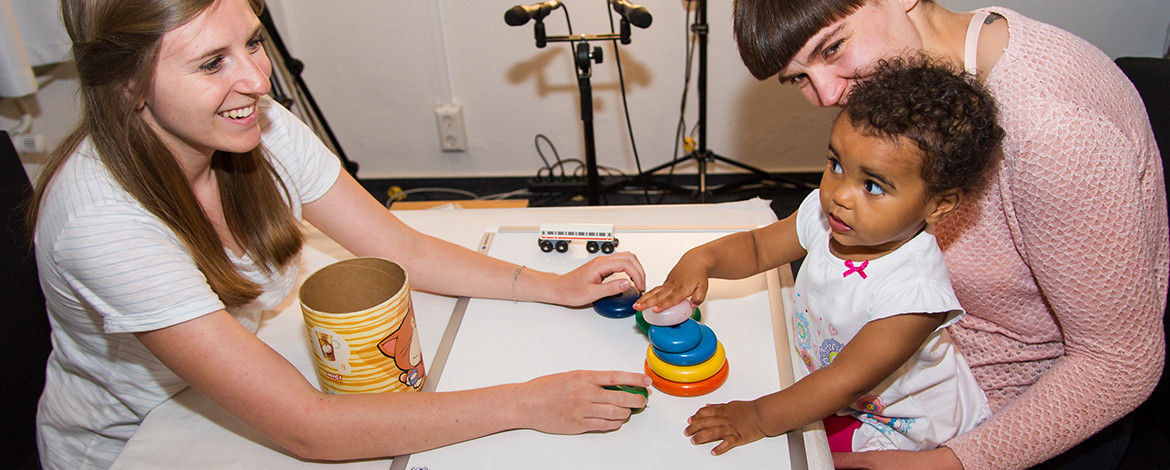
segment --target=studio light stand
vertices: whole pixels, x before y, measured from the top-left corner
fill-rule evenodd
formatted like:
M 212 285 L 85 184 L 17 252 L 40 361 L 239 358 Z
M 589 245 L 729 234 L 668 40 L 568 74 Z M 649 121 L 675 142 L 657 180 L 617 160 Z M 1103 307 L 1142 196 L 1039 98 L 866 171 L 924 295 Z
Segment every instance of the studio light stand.
M 650 169 L 638 175 L 636 179 L 642 184 L 663 188 L 677 192 L 697 195 L 700 202 L 707 203 L 707 198 L 712 195 L 737 189 L 747 185 L 767 181 L 781 181 L 797 187 L 806 187 L 806 184 L 790 181 L 758 168 L 723 157 L 709 150 L 706 140 L 707 130 L 707 53 L 708 39 L 707 0 L 694 0 L 698 2 L 696 21 L 691 27 L 698 37 L 699 63 L 697 86 L 698 98 L 697 147 L 687 155 Z M 697 163 L 699 183 L 697 192 L 677 185 L 650 179 L 656 172 L 692 161 Z M 749 171 L 749 174 L 736 181 L 722 185 L 717 189 L 709 191 L 707 181 L 707 165 L 717 161 Z
M 574 42 L 574 59 L 580 99 L 581 116 L 585 145 L 586 187 L 586 197 L 588 205 L 599 205 L 601 188 L 597 163 L 593 121 L 592 90 L 591 85 L 592 63 L 602 63 L 603 55 L 601 47 L 590 47 L 590 41 L 611 41 L 618 40 L 622 45 L 630 44 L 631 18 L 634 25 L 643 28 L 649 26 L 651 19 L 650 14 L 644 9 L 624 2 L 610 2 L 621 15 L 619 33 L 585 35 L 547 36 L 543 18 L 552 10 L 563 6 L 559 1 L 553 1 L 527 6 L 519 5 L 505 12 L 505 21 L 512 26 L 519 26 L 531 19 L 535 19 L 534 32 L 536 47 L 543 48 L 550 42 Z
M 303 62 L 291 56 L 280 37 L 269 13 L 269 8 L 264 8 L 259 17 L 265 31 L 265 35 L 269 40 L 264 43 L 267 54 L 272 62 L 273 70 L 271 78 L 273 99 L 293 112 L 321 138 L 323 142 L 340 160 L 346 171 L 356 179 L 359 164 L 348 159 L 301 76 L 304 66 Z

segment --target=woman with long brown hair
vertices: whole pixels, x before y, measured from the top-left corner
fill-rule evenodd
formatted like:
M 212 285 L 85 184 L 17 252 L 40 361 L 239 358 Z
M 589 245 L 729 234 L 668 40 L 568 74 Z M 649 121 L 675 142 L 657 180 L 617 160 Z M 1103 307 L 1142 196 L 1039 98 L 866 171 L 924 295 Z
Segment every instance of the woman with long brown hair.
M 394 260 L 410 272 L 412 287 L 436 293 L 579 305 L 644 284 L 644 272 L 634 256 L 626 253 L 596 258 L 564 276 L 541 272 L 497 260 L 416 232 L 391 215 L 352 178 L 307 127 L 267 96 L 271 66 L 264 52 L 258 0 L 62 0 L 62 7 L 81 81 L 82 119 L 42 172 L 30 214 L 42 287 L 45 291 L 54 344 L 38 414 L 38 439 L 42 462 L 48 468 L 108 467 L 151 408 L 189 385 L 272 440 L 300 456 L 313 459 L 347 459 L 390 456 L 424 450 L 508 429 L 530 428 L 557 434 L 616 429 L 645 398 L 601 388 L 605 385 L 648 385 L 650 379 L 639 373 L 578 371 L 539 378 L 529 382 L 458 392 L 334 396 L 318 392 L 293 366 L 254 335 L 260 313 L 289 296 L 297 278 L 297 256 L 304 241 L 298 220 L 304 218 L 357 256 L 378 256 Z M 632 280 L 602 284 L 602 278 L 624 271 Z

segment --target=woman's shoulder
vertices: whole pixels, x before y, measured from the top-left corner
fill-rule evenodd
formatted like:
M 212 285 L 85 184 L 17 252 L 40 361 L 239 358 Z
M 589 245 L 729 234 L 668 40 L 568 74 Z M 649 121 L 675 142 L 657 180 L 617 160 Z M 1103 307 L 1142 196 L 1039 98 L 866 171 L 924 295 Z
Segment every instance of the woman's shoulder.
M 262 96 L 258 103 L 261 114 L 261 142 L 271 158 L 284 165 L 291 166 L 299 166 L 296 162 L 321 156 L 330 153 L 313 130 L 309 127 L 294 113 L 279 103 L 266 96 Z
M 1004 144 L 1006 150 L 1037 149 L 1030 155 L 1041 160 L 1076 158 L 1088 158 L 1088 153 L 1076 151 L 1070 136 L 1095 145 L 1122 145 L 1126 149 L 1141 149 L 1150 137 L 1143 103 L 1130 81 L 1105 53 L 1086 41 L 1064 30 L 998 7 L 991 9 L 1008 19 L 1010 35 L 1009 46 L 989 76 L 987 85 L 1000 107 L 1000 121 L 1007 134 Z M 1128 159 L 1141 152 L 1125 150 Z
M 135 200 L 117 181 L 105 165 L 89 137 L 80 142 L 49 183 L 42 202 L 42 212 L 54 208 L 71 213 L 86 212 L 109 206 L 141 206 Z
M 1007 113 L 1018 108 L 1048 110 L 1067 107 L 1086 109 L 1098 109 L 1107 114 L 1120 105 L 1127 105 L 1136 97 L 1128 80 L 1105 53 L 1087 41 L 1061 28 L 1032 19 L 1006 8 L 994 7 L 987 10 L 1000 14 L 1008 21 L 1009 41 L 1001 60 L 988 77 L 988 87 Z
M 69 227 L 127 227 L 131 224 L 148 224 L 152 226 L 161 226 L 162 222 L 157 219 L 117 182 L 99 157 L 95 148 L 89 140 L 85 138 L 75 149 L 50 182 L 39 205 L 36 231 L 38 243 L 55 243 L 56 238 Z
M 259 105 L 261 112 L 262 144 L 268 157 L 275 167 L 279 177 L 306 202 L 314 200 L 326 192 L 336 180 L 341 167 L 339 159 L 329 150 L 317 135 L 294 114 L 280 104 L 265 96 L 260 99 Z
M 316 136 L 309 127 L 304 124 L 298 116 L 284 106 L 265 95 L 260 97 L 258 104 L 261 114 L 260 124 L 261 128 L 262 143 L 271 151 L 279 155 L 285 153 L 281 149 L 290 148 L 297 148 L 316 138 Z

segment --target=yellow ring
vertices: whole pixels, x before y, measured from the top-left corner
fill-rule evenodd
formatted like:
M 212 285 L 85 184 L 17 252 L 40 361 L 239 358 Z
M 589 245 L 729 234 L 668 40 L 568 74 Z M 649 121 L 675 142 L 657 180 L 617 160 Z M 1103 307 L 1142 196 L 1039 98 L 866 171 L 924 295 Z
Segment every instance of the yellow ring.
M 723 366 L 726 358 L 724 349 L 720 341 L 713 356 L 705 362 L 690 366 L 677 366 L 662 361 L 653 351 L 653 347 L 649 346 L 647 352 L 647 363 L 654 372 L 662 378 L 669 381 L 683 383 L 692 383 L 702 381 L 715 375 Z
M 720 387 L 728 379 L 729 362 L 725 362 L 723 367 L 712 377 L 702 381 L 691 383 L 681 383 L 668 381 L 660 377 L 645 362 L 644 369 L 645 373 L 651 377 L 653 386 L 666 394 L 683 397 L 692 397 L 706 394 Z

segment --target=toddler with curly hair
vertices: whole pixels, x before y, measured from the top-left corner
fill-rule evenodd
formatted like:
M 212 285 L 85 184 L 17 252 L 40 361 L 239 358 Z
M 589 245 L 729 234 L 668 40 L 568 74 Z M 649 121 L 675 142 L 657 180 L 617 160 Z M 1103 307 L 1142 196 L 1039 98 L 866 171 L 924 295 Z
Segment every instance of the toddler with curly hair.
M 727 236 L 687 251 L 662 285 L 646 293 L 634 307 L 640 309 L 667 307 L 690 297 L 693 305 L 703 302 L 710 277 L 738 280 L 805 257 L 796 280 L 792 340 L 809 373 L 792 386 L 754 400 L 704 406 L 691 417 L 685 432 L 695 444 L 722 441 L 711 451 L 716 456 L 738 446 L 824 420 L 832 451 L 857 451 L 881 449 L 928 450 L 981 423 L 991 415 L 987 400 L 944 328 L 963 316 L 932 226 L 957 209 L 965 197 L 977 191 L 998 154 L 1004 132 L 997 123 L 995 102 L 974 80 L 943 63 L 921 55 L 912 59 L 888 59 L 854 87 L 832 128 L 826 166 L 820 184 L 791 216 L 765 227 Z

